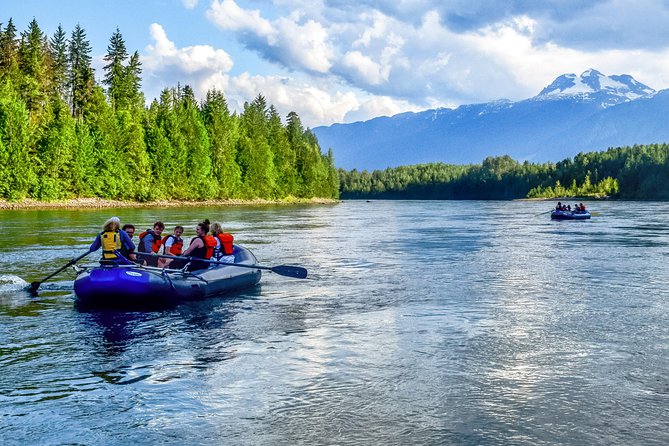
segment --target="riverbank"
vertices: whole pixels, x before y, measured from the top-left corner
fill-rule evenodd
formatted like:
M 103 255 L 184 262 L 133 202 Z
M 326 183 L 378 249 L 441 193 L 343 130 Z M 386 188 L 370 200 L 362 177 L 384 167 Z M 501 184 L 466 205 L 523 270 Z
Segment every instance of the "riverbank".
M 146 202 L 141 202 L 110 200 L 98 198 L 81 198 L 52 201 L 48 202 L 30 199 L 15 201 L 0 200 L 0 210 L 46 209 L 111 208 L 140 208 L 163 207 L 167 208 L 182 207 L 227 206 L 256 205 L 283 205 L 306 204 L 337 204 L 339 200 L 320 198 L 303 199 L 291 197 L 281 200 L 265 200 L 261 199 L 247 200 L 216 200 L 194 201 L 172 200 L 161 200 Z

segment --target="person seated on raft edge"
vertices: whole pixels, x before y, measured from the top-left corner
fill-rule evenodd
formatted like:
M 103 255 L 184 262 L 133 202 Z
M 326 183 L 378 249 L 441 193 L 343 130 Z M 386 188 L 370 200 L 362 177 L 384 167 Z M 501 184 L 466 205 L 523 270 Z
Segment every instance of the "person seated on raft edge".
M 558 202 L 555 209 L 557 211 L 562 211 L 562 206 L 561 202 Z
M 583 203 L 579 203 L 581 212 L 585 212 L 586 210 L 586 208 L 584 204 Z
M 112 217 L 104 223 L 102 232 L 98 234 L 88 250 L 92 253 L 102 247 L 102 257 L 100 261 L 102 265 L 122 264 L 126 262 L 116 254 L 116 250 L 120 252 L 123 247 L 130 252 L 134 251 L 135 245 L 125 231 L 120 231 L 120 221 L 118 217 Z
M 208 260 L 212 257 L 216 243 L 214 237 L 208 234 L 210 226 L 210 221 L 208 219 L 198 224 L 195 229 L 197 236 L 192 239 L 187 250 L 183 252 L 183 256 L 187 256 L 194 257 L 189 266 L 187 271 L 192 271 L 206 269 L 211 265 L 207 262 L 197 261 L 196 258 Z
M 163 232 L 165 226 L 162 221 L 158 221 L 153 224 L 153 229 L 148 229 L 139 235 L 139 241 L 138 252 L 145 253 L 158 254 L 162 243 L 161 233 Z M 142 260 L 144 265 L 153 266 L 157 266 L 158 261 L 158 257 L 151 257 L 144 255 L 139 257 Z
M 235 258 L 234 255 L 234 245 L 233 247 L 234 238 L 232 234 L 224 232 L 220 223 L 214 222 L 211 226 L 211 233 L 216 241 L 216 246 L 214 252 L 214 258 L 218 261 L 229 263 L 234 263 Z
M 177 225 L 174 230 L 173 234 L 169 234 L 162 239 L 163 253 L 164 255 L 180 256 L 183 251 L 183 240 L 181 236 L 184 230 L 183 226 Z M 159 258 L 157 265 L 160 268 L 174 268 L 176 269 L 181 268 L 185 265 L 185 261 L 165 258 Z

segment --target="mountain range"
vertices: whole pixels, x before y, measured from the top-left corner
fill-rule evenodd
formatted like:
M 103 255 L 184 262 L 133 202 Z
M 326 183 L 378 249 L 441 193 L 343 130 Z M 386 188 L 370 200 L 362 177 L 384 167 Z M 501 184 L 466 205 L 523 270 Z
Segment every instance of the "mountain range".
M 574 74 L 561 75 L 534 97 L 519 101 L 499 100 L 481 104 L 463 105 L 453 109 L 443 108 L 404 113 L 389 117 L 379 117 L 367 121 L 318 127 L 313 129 L 322 149 L 332 148 L 336 166 L 346 169 L 371 170 L 407 165 L 434 162 L 457 164 L 479 163 L 488 156 L 510 155 L 514 160 L 536 162 L 559 161 L 582 152 L 605 150 L 610 147 L 669 142 L 669 90 L 657 91 L 627 75 L 607 76 L 596 70 L 590 69 L 578 76 Z

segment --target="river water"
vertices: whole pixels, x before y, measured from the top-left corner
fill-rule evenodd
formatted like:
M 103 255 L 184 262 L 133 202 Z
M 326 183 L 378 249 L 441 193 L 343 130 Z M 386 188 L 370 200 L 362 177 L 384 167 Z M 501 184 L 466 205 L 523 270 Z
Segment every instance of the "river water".
M 552 203 L 465 201 L 345 201 L 338 205 L 0 212 L 0 436 L 3 444 L 407 445 L 669 444 L 669 203 L 589 202 L 595 216 L 588 222 L 552 222 L 546 212 Z M 102 223 L 113 214 L 144 229 L 160 218 L 170 227 L 183 223 L 189 239 L 199 219 L 219 220 L 266 265 L 295 264 L 309 269 L 308 281 L 265 273 L 258 288 L 153 312 L 80 312 L 73 304 L 71 270 L 45 283 L 36 298 L 21 290 L 26 281 L 40 280 L 86 250 Z

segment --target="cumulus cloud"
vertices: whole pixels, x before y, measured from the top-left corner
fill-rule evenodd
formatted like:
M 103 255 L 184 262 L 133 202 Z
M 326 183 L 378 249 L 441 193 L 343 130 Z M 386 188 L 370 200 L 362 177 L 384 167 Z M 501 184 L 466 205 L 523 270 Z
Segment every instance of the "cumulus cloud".
M 145 77 L 149 78 L 150 84 L 145 87 L 148 98 L 155 97 L 160 93 L 156 91 L 151 91 L 150 85 L 156 85 L 160 88 L 177 85 L 175 83 L 189 84 L 197 93 L 202 94 L 213 85 L 223 84 L 234 63 L 228 53 L 221 49 L 217 49 L 207 45 L 198 45 L 179 48 L 168 37 L 166 32 L 160 24 L 154 23 L 150 27 L 150 33 L 153 43 L 146 47 L 142 60 Z
M 251 10 L 243 9 L 233 0 L 214 0 L 207 13 L 208 18 L 222 30 L 238 32 L 239 38 L 248 48 L 258 52 L 269 61 L 281 63 L 290 69 L 304 70 L 320 73 L 326 73 L 331 66 L 332 51 L 327 41 L 327 33 L 325 28 L 319 23 L 313 20 L 303 20 L 300 13 L 294 12 L 284 17 L 280 17 L 272 22 L 262 17 L 259 10 Z
M 198 2 L 198 0 L 181 0 L 183 5 L 186 9 L 193 9 L 197 6 Z

